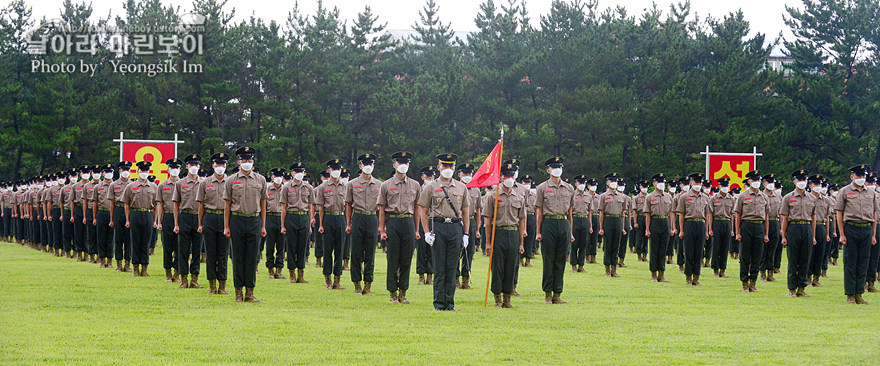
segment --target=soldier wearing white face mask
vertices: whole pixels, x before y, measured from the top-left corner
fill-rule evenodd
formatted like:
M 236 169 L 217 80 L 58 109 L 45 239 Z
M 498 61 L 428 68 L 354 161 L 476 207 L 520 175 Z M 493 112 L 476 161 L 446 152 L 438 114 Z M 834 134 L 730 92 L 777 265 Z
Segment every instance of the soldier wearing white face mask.
M 420 225 L 420 217 L 416 212 L 415 222 L 418 233 L 416 237 L 416 271 L 419 276 L 418 284 L 433 284 L 433 276 L 434 272 L 432 255 L 430 247 L 424 240 L 424 232 Z M 423 167 L 420 171 L 421 178 L 423 182 L 421 187 L 429 184 L 434 181 L 435 175 L 434 167 Z M 421 188 L 419 191 L 421 195 Z
M 590 215 L 591 205 L 591 198 L 589 193 L 587 193 L 587 178 L 583 175 L 578 175 L 574 177 L 576 189 L 574 193 L 574 201 L 572 211 L 572 217 L 573 221 L 572 228 L 572 235 L 575 239 L 571 246 L 570 259 L 570 263 L 572 267 L 572 272 L 587 272 L 583 267 L 586 261 L 588 241 L 591 229 Z
M 877 227 L 877 216 L 880 211 L 880 198 L 875 191 L 870 191 L 866 186 L 869 168 L 865 165 L 858 165 L 850 168 L 852 183 L 842 188 L 834 207 L 840 234 L 840 243 L 843 247 L 844 255 L 844 285 L 848 303 L 867 304 L 862 298 L 862 294 L 866 291 L 866 281 L 870 257 L 871 247 L 877 245 L 876 231 Z
M 731 242 L 734 235 L 731 224 L 731 220 L 735 198 L 731 195 L 729 190 L 730 178 L 722 178 L 717 180 L 719 192 L 711 198 L 709 207 L 710 211 L 709 222 L 711 241 L 711 266 L 716 277 L 725 278 L 729 277 L 725 274 L 727 266 L 727 256 Z
M 177 278 L 177 269 L 179 266 L 180 257 L 179 244 L 179 230 L 174 231 L 174 203 L 173 199 L 176 191 L 176 184 L 180 179 L 180 169 L 183 164 L 182 160 L 175 158 L 164 161 L 168 169 L 169 178 L 158 185 L 156 200 L 156 228 L 161 231 L 163 252 L 163 266 L 166 278 L 164 282 L 173 282 L 173 278 Z
M 285 238 L 281 230 L 283 224 L 281 219 L 282 207 L 283 182 L 284 170 L 281 168 L 272 168 L 269 173 L 271 181 L 268 185 L 266 206 L 267 210 L 266 217 L 265 256 L 269 279 L 288 279 L 281 274 L 284 267 L 283 261 L 285 253 Z
M 349 235 L 351 259 L 351 279 L 355 286 L 355 295 L 373 295 L 371 288 L 374 281 L 374 265 L 379 222 L 377 213 L 379 193 L 382 182 L 372 174 L 374 170 L 376 155 L 367 153 L 358 157 L 361 174 L 348 183 L 345 196 L 346 231 Z M 364 280 L 364 288 L 359 284 Z
M 769 226 L 769 199 L 760 189 L 762 175 L 756 170 L 746 174 L 747 180 L 747 186 L 735 202 L 734 209 L 736 216 L 735 230 L 737 240 L 741 242 L 740 255 L 740 279 L 742 283 L 742 292 L 757 292 L 755 285 L 761 265 L 763 247 L 769 240 L 768 232 Z
M 469 219 L 470 224 L 469 226 L 470 230 L 468 233 L 469 237 L 474 239 L 474 243 L 462 249 L 460 268 L 459 272 L 461 281 L 457 275 L 456 279 L 456 286 L 464 290 L 471 289 L 470 284 L 470 275 L 473 259 L 478 242 L 481 236 L 479 231 L 482 207 L 481 202 L 481 194 L 479 188 L 468 188 L 468 197 L 472 215 Z M 474 171 L 474 165 L 469 163 L 464 163 L 457 166 L 459 171 L 458 175 L 460 181 L 466 185 L 470 182 Z
M 647 227 L 650 223 L 646 221 L 644 206 L 647 194 L 648 188 L 651 184 L 648 180 L 643 180 L 638 182 L 637 181 L 638 193 L 633 197 L 634 207 L 634 211 L 636 215 L 636 221 L 634 225 L 634 228 L 639 230 L 632 230 L 631 234 L 635 242 L 635 253 L 637 254 L 639 262 L 648 262 L 648 240 L 646 235 L 645 235 Z
M 776 193 L 776 180 L 774 174 L 770 173 L 762 177 L 764 184 L 764 194 L 768 197 L 769 205 L 769 212 L 768 217 L 769 223 L 769 227 L 768 231 L 769 241 L 765 246 L 761 263 L 761 281 L 774 282 L 777 280 L 773 276 L 775 272 L 775 261 L 776 253 L 780 250 L 781 236 L 780 237 L 781 229 L 779 222 L 779 215 L 782 205 L 782 196 Z
M 111 212 L 111 223 L 114 228 L 114 251 L 117 264 L 116 272 L 131 272 L 130 266 L 130 262 L 132 258 L 131 247 L 131 238 L 129 229 L 125 225 L 125 215 L 124 204 L 122 200 L 123 193 L 126 187 L 130 182 L 129 178 L 130 174 L 130 170 L 133 164 L 128 161 L 121 161 L 117 166 L 119 173 L 119 178 L 111 184 L 111 201 L 113 201 L 114 208 Z M 74 216 L 71 220 L 75 227 L 75 211 L 72 206 L 71 211 L 74 212 Z M 71 188 L 75 193 L 75 184 Z M 74 240 L 76 237 L 76 230 L 74 230 Z M 123 258 L 125 262 L 124 268 L 122 265 Z M 75 201 L 75 195 L 72 199 Z
M 618 251 L 617 268 L 626 268 L 627 266 L 624 262 L 627 251 L 626 252 L 629 236 L 632 230 L 631 230 L 634 225 L 634 206 L 633 197 L 626 195 L 626 183 L 624 179 L 619 179 L 616 188 L 617 192 L 625 197 L 623 212 L 623 230 L 618 247 Z
M 154 221 L 154 203 L 157 192 L 157 186 L 147 180 L 152 164 L 147 161 L 141 161 L 137 163 L 139 179 L 126 186 L 121 200 L 124 204 L 125 214 L 125 227 L 130 229 L 131 234 L 132 260 L 135 277 L 149 277 L 147 269 L 149 262 L 149 247 Z
M 521 179 L 522 185 L 530 190 L 526 200 L 527 204 L 526 211 L 527 211 L 526 228 L 527 237 L 524 240 L 524 252 L 521 261 L 522 261 L 521 266 L 526 267 L 532 267 L 531 260 L 534 256 L 536 248 L 536 243 L 535 239 L 536 231 L 535 203 L 537 190 L 533 185 L 533 178 L 529 175 L 524 175 Z

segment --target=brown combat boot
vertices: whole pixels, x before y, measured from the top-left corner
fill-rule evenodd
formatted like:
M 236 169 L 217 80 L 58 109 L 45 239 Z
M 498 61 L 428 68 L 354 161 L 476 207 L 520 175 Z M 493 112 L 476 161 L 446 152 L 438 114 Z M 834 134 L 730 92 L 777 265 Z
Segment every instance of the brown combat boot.
M 699 281 L 699 279 L 700 275 L 694 275 L 692 279 L 692 285 L 695 286 L 702 286 L 702 285 Z
M 235 290 L 235 297 L 234 302 L 243 302 L 243 295 L 242 288 L 240 287 L 236 287 Z
M 270 268 L 272 267 L 268 268 L 267 267 L 268 273 L 268 279 L 275 279 L 275 277 L 274 268 Z
M 657 272 L 655 271 L 651 271 L 651 282 L 657 282 Z
M 417 285 L 424 285 L 425 283 L 425 275 L 423 274 L 419 274 L 419 279 L 417 283 Z
M 754 279 L 750 279 L 749 282 L 749 292 L 758 292 L 757 288 L 756 287 L 756 280 Z
M 552 297 L 551 299 L 551 303 L 554 304 L 566 304 L 566 302 L 562 300 L 561 301 L 560 295 L 561 297 L 561 293 L 554 292 Z
M 373 294 L 371 291 L 371 286 L 372 282 L 364 282 L 364 286 L 362 290 L 362 295 L 367 295 L 372 296 Z
M 398 300 L 399 303 L 402 304 L 410 304 L 410 300 L 409 302 L 406 298 L 406 290 L 401 289 L 399 293 Z
M 296 283 L 297 279 L 296 273 L 294 269 L 289 269 L 289 273 L 290 279 L 289 283 Z
M 344 259 L 343 262 L 343 270 L 350 270 L 349 263 L 349 259 Z
M 714 269 L 713 272 L 714 277 L 719 277 L 719 271 L 718 269 Z
M 178 269 L 173 269 L 173 272 L 171 280 L 174 283 L 180 282 L 179 274 L 177 270 Z
M 502 306 L 502 295 L 500 294 L 494 294 L 494 297 L 495 303 L 494 307 L 499 308 Z
M 461 287 L 460 277 L 456 277 L 455 286 L 456 289 L 460 289 Z
M 827 269 L 823 269 L 820 276 L 824 278 L 825 277 L 827 277 Z
M 668 258 L 667 259 L 666 264 L 673 264 L 673 257 L 674 256 L 670 255 L 666 257 Z
M 133 273 L 133 277 L 137 277 L 140 276 L 141 272 L 140 271 L 140 265 L 138 264 L 134 264 L 133 267 L 134 268 Z
M 552 304 L 552 293 L 550 292 L 545 292 L 545 304 Z
M 577 273 L 578 271 L 577 266 L 575 265 L 570 266 L 572 267 L 571 270 L 573 273 Z
M 130 261 L 126 260 L 123 268 L 123 272 L 132 272 L 132 270 L 130 268 Z
M 760 277 L 761 281 L 767 281 L 767 276 L 766 271 L 762 270 L 758 273 L 760 273 Z
M 813 287 L 823 287 L 823 286 L 819 281 L 820 277 L 819 275 L 815 275 L 812 284 Z
M 658 274 L 657 282 L 668 283 L 668 281 L 669 280 L 665 279 L 665 271 L 659 271 Z
M 340 276 L 334 276 L 334 281 L 332 287 L 332 289 L 344 290 L 345 288 L 341 286 L 340 281 Z
M 316 267 L 322 267 L 322 257 L 316 257 Z
M 326 290 L 330 290 L 332 288 L 332 284 L 331 279 L 329 275 L 325 275 L 325 288 Z
M 692 276 L 690 275 L 686 275 L 686 284 L 688 285 L 692 285 Z
M 310 282 L 304 279 L 304 270 L 302 269 L 298 269 L 297 272 L 297 279 L 296 283 L 306 284 Z
M 472 289 L 471 288 L 469 285 L 469 283 L 470 277 L 462 277 L 461 289 L 466 290 Z
M 517 284 L 514 284 L 514 288 L 512 293 L 510 294 L 515 297 L 520 297 L 520 295 L 517 291 Z
M 116 272 L 121 272 L 123 271 L 122 262 L 121 260 L 117 260 L 116 262 L 117 262 Z
M 255 298 L 254 295 L 254 288 L 252 287 L 247 287 L 246 289 L 246 293 L 244 299 L 245 302 L 261 303 L 261 301 Z
M 584 268 L 583 269 L 583 265 L 578 265 L 577 272 L 581 273 L 586 272 Z
M 719 269 L 719 277 L 722 278 L 728 278 L 730 277 L 725 274 L 725 269 L 721 269 L 720 271 Z
M 789 296 L 792 297 L 797 297 L 799 296 L 798 292 L 794 289 L 790 289 L 789 292 Z
M 180 289 L 184 289 L 189 288 L 188 274 L 187 276 L 185 273 L 182 277 L 181 283 L 179 287 Z
M 165 282 L 167 283 L 172 282 L 172 278 L 171 269 L 165 269 L 165 277 L 166 275 Z
M 201 289 L 203 288 L 202 286 L 198 284 L 198 275 L 194 274 L 191 277 L 191 282 L 190 280 L 189 288 Z
M 433 275 L 432 273 L 428 273 L 427 275 L 426 273 L 426 280 L 425 284 L 428 285 L 433 285 Z
M 767 273 L 767 282 L 776 282 L 777 280 L 773 277 L 774 271 L 768 270 Z
M 742 291 L 743 293 L 747 293 L 750 292 L 749 283 L 748 281 L 742 281 Z
M 880 292 L 874 286 L 874 281 L 870 281 L 872 282 L 867 282 L 867 286 L 865 287 L 865 291 L 868 292 Z
M 219 285 L 217 292 L 217 294 L 221 295 L 225 295 L 228 294 L 225 289 L 226 289 L 226 281 L 224 280 L 220 280 L 218 281 Z
M 510 302 L 511 298 L 511 294 L 503 294 L 503 297 L 502 308 L 513 308 L 513 307 Z
M 856 301 L 854 296 L 852 295 L 847 295 L 847 304 L 856 304 Z
M 287 279 L 282 273 L 282 268 L 280 267 L 276 268 L 275 269 L 275 274 L 274 278 L 277 279 Z
M 811 297 L 805 291 L 805 287 L 798 287 L 797 293 L 797 297 Z
M 398 303 L 397 291 L 391 291 L 390 294 L 390 302 L 393 303 Z
M 862 298 L 862 294 L 856 294 L 855 296 L 855 300 L 857 304 L 862 304 L 866 305 L 869 303 Z
M 623 268 L 627 268 L 628 266 L 624 263 L 624 259 L 622 258 L 620 258 L 616 267 Z
M 142 277 L 150 277 L 150 276 L 147 270 L 148 265 L 145 264 L 141 266 L 141 270 L 140 275 Z
M 200 257 L 200 263 L 206 263 L 206 254 L 205 252 L 201 252 Z
M 359 281 L 353 281 L 355 288 L 355 294 L 358 295 L 362 295 L 362 289 Z
M 611 266 L 611 277 L 616 278 L 620 277 L 617 272 L 617 266 Z
M 532 267 L 533 265 L 531 263 L 531 258 L 529 258 L 527 257 L 525 261 L 525 267 Z M 594 263 L 593 261 L 592 263 Z
M 605 273 L 606 277 L 611 277 L 610 266 L 607 266 L 606 264 L 605 269 Z
M 208 294 L 211 295 L 217 294 L 216 283 L 216 281 L 214 280 L 209 280 L 209 290 Z

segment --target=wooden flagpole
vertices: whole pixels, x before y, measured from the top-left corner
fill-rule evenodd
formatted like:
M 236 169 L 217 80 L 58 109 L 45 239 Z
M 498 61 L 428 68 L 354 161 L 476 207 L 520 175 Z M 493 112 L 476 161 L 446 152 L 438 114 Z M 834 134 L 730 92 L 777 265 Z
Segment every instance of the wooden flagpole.
M 501 173 L 500 165 L 503 161 L 503 124 L 501 130 L 501 137 L 499 141 L 500 145 L 498 163 L 499 161 L 498 176 L 498 182 L 496 185 L 496 193 L 494 203 L 492 230 L 490 238 L 489 253 L 489 260 L 487 280 L 484 301 L 484 308 L 487 307 L 489 290 L 491 282 L 492 261 L 493 259 L 497 214 L 499 192 L 501 188 L 501 183 L 500 179 Z

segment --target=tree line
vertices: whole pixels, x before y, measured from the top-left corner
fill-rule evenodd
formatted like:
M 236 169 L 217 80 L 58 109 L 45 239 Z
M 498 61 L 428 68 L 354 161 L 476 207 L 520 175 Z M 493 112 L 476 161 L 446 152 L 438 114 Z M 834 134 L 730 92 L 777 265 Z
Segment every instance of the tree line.
M 565 157 L 567 173 L 600 177 L 612 170 L 633 181 L 662 171 L 675 176 L 703 170 L 705 145 L 716 151 L 747 152 L 757 146 L 759 168 L 784 176 L 799 167 L 845 180 L 847 167 L 861 162 L 880 168 L 880 50 L 880 0 L 803 0 L 803 8 L 789 8 L 782 16 L 796 39 L 786 40 L 753 34 L 742 12 L 704 18 L 694 15 L 688 2 L 631 15 L 625 8 L 601 8 L 596 0 L 556 0 L 534 26 L 523 0 L 485 0 L 473 20 L 477 30 L 457 40 L 449 24 L 438 17 L 438 3 L 427 0 L 413 25 L 414 35 L 402 41 L 389 35 L 381 16 L 366 6 L 355 19 L 340 19 L 339 10 L 319 3 L 316 12 L 304 15 L 295 5 L 284 24 L 253 17 L 234 22 L 235 11 L 222 0 L 194 0 L 191 12 L 204 15 L 203 52 L 168 55 L 116 54 L 101 46 L 93 53 L 28 53 L 28 32 L 46 19 L 34 19 L 24 0 L 14 0 L 0 11 L 0 180 L 14 180 L 86 164 L 116 162 L 118 133 L 138 139 L 167 139 L 177 132 L 184 141 L 179 154 L 200 153 L 203 157 L 248 145 L 258 149 L 257 164 L 263 171 L 302 160 L 313 173 L 324 169 L 323 162 L 336 156 L 353 168 L 358 155 L 367 151 L 388 159 L 395 150 L 413 151 L 415 166 L 434 165 L 434 154 L 452 152 L 478 166 L 505 128 L 505 157 L 521 159 L 523 173 L 546 179 L 542 162 L 555 154 Z M 96 15 L 89 4 L 65 0 L 57 16 L 66 24 L 85 26 L 172 26 L 181 22 L 181 8 L 158 0 L 125 0 L 120 14 Z M 203 65 L 201 73 L 142 74 L 114 72 L 110 61 L 127 64 L 171 62 Z M 50 63 L 97 63 L 96 74 L 31 72 L 35 58 Z M 783 47 L 793 60 L 784 70 L 769 69 L 767 60 L 774 46 Z M 392 175 L 390 164 L 375 173 L 382 178 Z M 97 43 L 110 42 L 100 35 Z

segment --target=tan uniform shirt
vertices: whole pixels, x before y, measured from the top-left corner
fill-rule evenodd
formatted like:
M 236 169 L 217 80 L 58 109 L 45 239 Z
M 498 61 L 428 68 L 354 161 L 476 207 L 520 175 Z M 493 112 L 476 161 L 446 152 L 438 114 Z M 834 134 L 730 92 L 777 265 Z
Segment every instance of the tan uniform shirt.
M 634 206 L 634 211 L 635 209 L 637 215 L 644 215 L 645 213 L 645 205 L 647 194 L 642 194 L 640 191 L 640 193 L 634 196 L 633 198 Z
M 317 191 L 315 199 L 315 204 L 319 207 L 324 207 L 325 214 L 332 213 L 340 213 L 344 212 L 344 208 L 346 188 L 339 179 L 335 183 L 332 178 L 326 181 L 317 187 Z
M 126 186 L 122 196 L 122 202 L 129 204 L 132 209 L 152 209 L 158 188 L 154 183 L 147 181 L 143 181 L 137 180 Z
M 244 214 L 254 214 L 260 212 L 260 199 L 268 199 L 265 177 L 255 172 L 251 172 L 246 175 L 240 171 L 226 178 L 222 196 L 223 200 L 232 202 L 230 208 L 232 212 Z
M 770 219 L 774 218 L 778 218 L 780 214 L 782 205 L 782 198 L 779 194 L 772 193 L 768 195 L 765 191 L 765 195 L 767 195 L 768 201 L 768 209 L 769 215 L 768 213 Z
M 874 222 L 874 213 L 880 210 L 880 199 L 878 199 L 876 192 L 868 190 L 863 185 L 860 190 L 855 187 L 854 182 L 840 189 L 834 208 L 837 211 L 843 211 L 843 220 L 846 222 L 850 221 L 858 223 L 867 223 Z
M 111 186 L 113 182 L 107 182 L 104 180 L 102 180 L 95 189 L 95 194 L 99 209 L 101 208 L 110 210 L 113 206 L 111 199 L 112 194 L 112 190 Z
M 466 208 L 470 208 L 469 194 L 464 183 L 456 180 L 450 180 L 448 184 L 440 179 L 436 179 L 423 187 L 417 205 L 428 208 L 428 217 L 461 218 L 462 209 Z M 453 205 L 455 212 L 450 206 L 446 198 L 447 194 Z M 443 190 L 445 186 L 446 193 Z
M 74 195 L 74 193 L 73 184 L 67 184 L 60 188 L 62 189 L 61 190 L 62 195 L 61 199 L 63 203 L 64 207 L 69 209 L 69 206 L 73 199 Z
M 357 211 L 375 213 L 377 210 L 377 203 L 379 192 L 382 183 L 375 176 L 368 180 L 363 178 L 363 176 L 359 176 L 353 180 L 349 181 L 345 190 L 345 197 L 344 202 L 351 205 L 353 210 Z
M 672 194 L 655 190 L 645 197 L 642 212 L 651 215 L 652 217 L 665 216 L 668 218 L 672 218 L 674 211 L 674 202 Z
M 1 198 L 0 196 L 0 200 L 2 200 L 2 208 L 9 208 L 14 202 L 14 197 L 9 191 L 5 192 L 4 191 Z
M 221 179 L 218 179 L 216 175 L 212 174 L 204 180 L 200 182 L 196 197 L 197 201 L 203 203 L 206 210 L 221 211 L 225 209 L 225 202 L 223 199 L 223 195 L 225 184 L 230 178 L 224 175 Z
M 170 178 L 160 183 L 157 187 L 157 194 L 155 198 L 155 202 L 161 202 L 163 207 L 162 208 L 164 212 L 168 213 L 172 212 L 174 208 L 173 199 L 175 193 L 176 187 L 176 182 L 172 182 Z
M 684 214 L 685 219 L 695 219 L 704 218 L 709 208 L 709 198 L 704 194 L 692 190 L 680 196 L 675 212 Z
M 190 213 L 197 213 L 199 206 L 199 201 L 197 200 L 197 196 L 200 189 L 200 181 L 199 177 L 193 179 L 187 176 L 177 181 L 174 185 L 172 201 L 178 203 L 180 212 L 187 211 L 193 211 Z
M 833 202 L 831 198 L 825 195 L 819 194 L 818 196 L 814 195 L 816 207 L 816 218 L 818 223 L 829 223 L 829 217 L 834 215 Z
M 95 197 L 94 196 L 94 190 L 97 185 L 98 184 L 91 181 L 88 183 L 84 184 L 85 191 L 85 195 L 84 198 L 87 202 L 88 207 L 91 207 L 93 202 L 94 202 Z
M 482 209 L 482 200 L 481 193 L 479 188 L 468 188 L 469 200 L 470 214 L 471 218 L 475 217 L 477 209 Z M 512 189 L 521 195 L 524 193 L 521 185 L 519 189 L 516 185 L 515 185 Z
M 572 213 L 574 215 L 589 215 L 591 207 L 591 198 L 589 193 L 585 191 L 581 191 L 575 190 L 573 202 Z
M 63 196 L 65 186 L 57 186 L 53 188 L 51 194 L 51 206 L 63 207 L 65 203 L 63 199 L 64 195 Z
M 805 191 L 801 192 L 795 190 L 784 196 L 780 215 L 788 216 L 789 221 L 811 221 L 816 212 L 816 206 L 815 197 L 810 193 Z
M 529 192 L 527 198 L 527 204 L 526 211 L 527 209 L 527 214 L 534 214 L 536 209 L 537 190 L 536 187 L 534 187 L 528 190 Z M 592 206 L 590 207 L 594 207 L 596 206 Z
M 598 211 L 602 211 L 607 215 L 624 215 L 624 210 L 628 207 L 627 201 L 630 201 L 626 195 L 615 190 L 609 190 L 599 195 L 599 202 Z
M 313 187 L 305 182 L 296 183 L 295 181 L 289 181 L 283 188 L 281 192 L 281 203 L 287 203 L 287 212 L 308 212 L 309 206 L 313 201 Z
M 717 217 L 726 218 L 730 219 L 733 212 L 733 208 L 735 201 L 732 195 L 728 194 L 722 194 L 720 193 L 710 198 L 710 212 L 712 216 Z
M 598 215 L 598 210 L 600 203 L 600 196 L 602 195 L 596 192 L 589 191 L 588 193 L 590 198 L 590 206 L 591 214 L 596 215 Z
M 113 182 L 110 187 L 111 189 L 111 200 L 117 201 L 118 205 L 123 203 L 122 198 L 126 186 L 132 182 L 128 179 L 124 180 L 121 178 Z
M 377 204 L 383 206 L 386 213 L 399 215 L 408 214 L 415 214 L 414 208 L 418 200 L 421 188 L 418 182 L 406 176 L 403 180 L 397 178 L 396 174 L 381 184 L 377 202 Z
M 542 208 L 543 216 L 552 216 L 567 215 L 569 210 L 574 204 L 574 187 L 564 181 L 560 180 L 558 184 L 554 183 L 552 178 L 538 185 L 535 206 Z
M 745 189 L 739 196 L 734 205 L 734 213 L 741 213 L 741 220 L 762 221 L 769 216 L 769 201 L 767 196 L 761 191 L 754 193 L 752 189 Z
M 511 189 L 507 193 L 502 187 L 498 194 L 498 212 L 496 222 L 496 226 L 517 226 L 521 220 L 526 218 L 526 213 L 525 209 L 526 205 L 525 197 L 515 189 Z M 487 220 L 487 225 L 490 225 L 494 214 L 495 205 L 493 204 L 486 207 L 482 214 Z
M 284 185 L 280 185 L 276 186 L 274 182 L 268 184 L 267 189 L 267 213 L 273 213 L 280 214 L 282 210 L 281 200 L 283 192 L 285 188 Z

